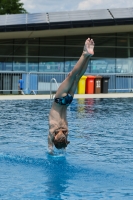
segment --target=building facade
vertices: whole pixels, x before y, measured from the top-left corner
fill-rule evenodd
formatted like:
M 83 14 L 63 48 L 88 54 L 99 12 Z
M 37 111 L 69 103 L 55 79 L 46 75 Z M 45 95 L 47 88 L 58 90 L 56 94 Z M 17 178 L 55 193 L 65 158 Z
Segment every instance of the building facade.
M 56 13 L 25 14 L 0 16 L 0 71 L 2 75 L 0 76 L 1 86 L 1 91 L 3 87 L 3 73 L 16 73 L 20 72 L 20 74 L 32 72 L 36 73 L 40 72 L 45 73 L 68 73 L 73 67 L 82 53 L 85 40 L 89 37 L 94 39 L 95 45 L 95 55 L 90 60 L 86 74 L 133 74 L 133 18 L 132 14 L 133 8 L 127 9 L 120 9 L 84 11 L 79 11 Z

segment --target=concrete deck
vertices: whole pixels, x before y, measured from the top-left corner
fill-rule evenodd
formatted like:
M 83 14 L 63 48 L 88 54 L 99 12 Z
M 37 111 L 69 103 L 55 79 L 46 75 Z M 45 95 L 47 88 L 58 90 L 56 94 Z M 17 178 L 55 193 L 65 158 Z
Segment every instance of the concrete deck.
M 80 98 L 133 98 L 133 93 L 108 93 L 106 94 L 75 94 L 74 97 L 75 99 Z M 31 99 L 50 99 L 50 95 L 0 95 L 0 100 L 23 100 L 26 99 L 24 100 L 28 99 L 26 100 Z

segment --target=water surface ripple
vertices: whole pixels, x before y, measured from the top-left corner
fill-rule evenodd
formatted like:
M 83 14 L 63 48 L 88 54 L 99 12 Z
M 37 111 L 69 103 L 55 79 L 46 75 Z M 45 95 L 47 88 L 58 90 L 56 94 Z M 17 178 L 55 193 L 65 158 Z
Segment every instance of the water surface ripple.
M 70 143 L 66 151 L 67 152 L 55 150 L 55 156 L 50 156 L 47 150 L 48 116 L 50 108 L 50 104 L 49 100 L 26 100 L 0 101 L 0 179 L 1 183 L 0 192 L 0 199 L 19 200 L 23 199 L 48 200 L 73 200 L 113 199 L 128 200 L 133 199 L 133 175 L 132 171 L 133 167 L 133 98 L 120 98 L 116 99 L 74 99 L 68 110 L 69 135 Z

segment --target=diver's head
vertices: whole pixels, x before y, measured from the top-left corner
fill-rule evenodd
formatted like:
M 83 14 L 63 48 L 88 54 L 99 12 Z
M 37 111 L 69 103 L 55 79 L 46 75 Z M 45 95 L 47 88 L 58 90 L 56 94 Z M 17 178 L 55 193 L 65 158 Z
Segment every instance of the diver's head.
M 71 141 L 67 141 L 67 135 L 65 135 L 63 130 L 61 128 L 55 135 L 54 140 L 53 138 L 53 142 L 56 148 L 59 149 L 67 147 L 67 146 L 70 142 Z

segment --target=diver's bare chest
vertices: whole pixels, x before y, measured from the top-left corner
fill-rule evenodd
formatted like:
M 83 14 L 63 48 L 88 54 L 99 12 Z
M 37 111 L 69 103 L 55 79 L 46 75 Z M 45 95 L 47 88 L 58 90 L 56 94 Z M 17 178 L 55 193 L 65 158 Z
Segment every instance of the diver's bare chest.
M 51 123 L 49 123 L 50 127 L 50 129 L 54 130 L 52 132 L 61 128 L 66 129 L 68 129 L 68 125 L 67 121 L 63 120 L 65 119 L 59 119 L 61 120 L 55 119 L 57 120 L 52 120 L 48 121 Z

